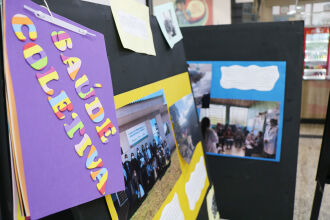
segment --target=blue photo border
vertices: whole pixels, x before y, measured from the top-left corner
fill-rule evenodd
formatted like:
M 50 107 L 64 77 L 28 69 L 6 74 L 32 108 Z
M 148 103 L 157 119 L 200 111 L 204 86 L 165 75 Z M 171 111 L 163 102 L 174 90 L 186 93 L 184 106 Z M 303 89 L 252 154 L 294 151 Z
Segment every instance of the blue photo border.
M 238 158 L 280 162 L 282 138 L 284 106 L 285 94 L 286 61 L 189 61 L 186 63 L 212 64 L 212 76 L 210 96 L 211 98 L 232 99 L 250 100 L 263 101 L 269 101 L 280 102 L 280 116 L 278 126 L 278 136 L 276 150 L 276 154 L 275 159 L 264 158 L 254 157 L 246 157 L 231 155 L 220 154 L 214 153 L 206 152 L 207 155 Z M 234 89 L 225 89 L 220 86 L 221 73 L 222 75 L 220 67 L 237 65 L 246 67 L 251 65 L 255 65 L 261 67 L 273 66 L 277 66 L 280 75 L 274 87 L 271 91 L 244 90 Z

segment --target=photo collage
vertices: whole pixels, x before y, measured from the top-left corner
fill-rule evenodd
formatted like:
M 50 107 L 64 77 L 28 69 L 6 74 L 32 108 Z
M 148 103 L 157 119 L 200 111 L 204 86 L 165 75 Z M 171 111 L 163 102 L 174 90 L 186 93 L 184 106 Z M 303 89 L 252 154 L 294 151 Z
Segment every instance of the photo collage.
M 211 61 L 190 61 L 188 67 L 194 96 L 198 110 L 202 133 L 205 143 L 204 148 L 208 155 L 226 156 L 271 161 L 280 161 L 282 128 L 283 120 L 285 73 L 285 62 L 259 62 L 227 61 L 223 62 Z M 266 79 L 270 79 L 266 84 Z
M 173 211 L 168 209 L 174 205 L 179 213 L 183 213 L 179 197 L 186 196 L 190 205 L 194 207 L 203 201 L 208 187 L 208 181 L 201 142 L 202 138 L 193 96 L 189 84 L 189 75 L 185 72 L 184 83 L 187 84 L 183 95 L 166 95 L 166 89 L 157 90 L 152 84 L 144 88 L 140 88 L 127 92 L 127 95 L 135 94 L 129 103 L 125 100 L 121 105 L 116 107 L 116 113 L 120 138 L 122 169 L 124 176 L 125 190 L 110 195 L 106 197 L 108 205 L 113 206 L 119 219 L 145 219 L 151 216 L 170 216 Z M 197 173 L 202 173 L 203 178 L 196 182 Z M 188 183 L 184 177 L 183 173 L 190 173 Z M 195 188 L 198 183 L 199 194 L 192 193 Z M 195 216 L 197 213 L 193 207 L 191 216 Z

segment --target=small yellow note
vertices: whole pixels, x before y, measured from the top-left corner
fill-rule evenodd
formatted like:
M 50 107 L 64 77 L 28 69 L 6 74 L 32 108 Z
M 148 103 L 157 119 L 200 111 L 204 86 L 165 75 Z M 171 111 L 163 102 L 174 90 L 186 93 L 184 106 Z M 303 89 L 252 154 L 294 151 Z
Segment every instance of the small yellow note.
M 156 56 L 152 32 L 150 26 L 149 8 L 143 4 L 140 3 L 134 0 L 128 0 L 122 1 L 117 0 L 110 3 L 112 12 L 116 25 L 123 47 L 134 51 L 139 53 L 143 53 Z

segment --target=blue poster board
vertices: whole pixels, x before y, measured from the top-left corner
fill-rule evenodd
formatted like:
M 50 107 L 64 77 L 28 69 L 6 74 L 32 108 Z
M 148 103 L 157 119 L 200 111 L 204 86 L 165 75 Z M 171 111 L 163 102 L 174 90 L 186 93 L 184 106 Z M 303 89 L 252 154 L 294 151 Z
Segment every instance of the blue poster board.
M 208 155 L 222 156 L 227 157 L 241 157 L 251 159 L 280 162 L 283 120 L 286 70 L 286 62 L 280 61 L 190 61 L 189 64 L 197 64 L 201 65 L 206 64 L 212 64 L 212 75 L 210 95 L 210 108 L 212 111 L 212 105 L 219 105 L 227 107 L 225 124 L 217 123 L 212 123 L 212 119 L 217 115 L 211 115 L 211 125 L 217 133 L 219 140 L 217 144 L 219 152 L 207 152 Z M 231 107 L 246 109 L 246 115 L 237 113 L 240 119 L 247 118 L 241 123 L 237 123 L 238 119 L 233 118 L 231 111 Z M 233 130 L 231 138 L 228 138 L 228 127 Z M 240 138 L 235 137 L 238 132 L 244 133 Z M 240 146 L 236 146 L 239 138 L 240 139 Z M 262 132 L 259 137 L 259 132 Z

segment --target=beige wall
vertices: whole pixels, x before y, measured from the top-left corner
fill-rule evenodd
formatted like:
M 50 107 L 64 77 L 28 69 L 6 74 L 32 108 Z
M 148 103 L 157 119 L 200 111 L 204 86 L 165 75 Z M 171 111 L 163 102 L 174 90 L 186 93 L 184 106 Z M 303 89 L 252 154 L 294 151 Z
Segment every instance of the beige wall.
M 272 6 L 284 6 L 295 5 L 297 1 L 293 0 L 261 0 L 261 4 L 259 14 L 259 21 L 266 22 L 268 22 L 273 20 L 272 11 Z M 298 5 L 306 4 L 310 3 L 327 2 L 330 0 L 299 0 L 298 3 Z
M 231 24 L 231 0 L 213 0 L 213 18 L 214 24 Z

